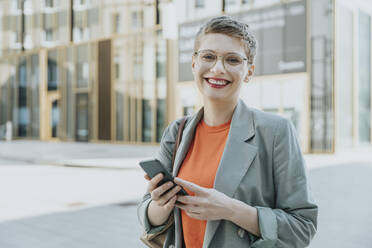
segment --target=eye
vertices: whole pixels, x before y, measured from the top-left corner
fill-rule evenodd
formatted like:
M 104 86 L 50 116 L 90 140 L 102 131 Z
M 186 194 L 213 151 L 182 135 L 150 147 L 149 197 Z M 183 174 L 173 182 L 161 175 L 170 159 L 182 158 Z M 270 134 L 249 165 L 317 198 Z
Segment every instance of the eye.
M 225 58 L 225 62 L 227 62 L 229 64 L 234 65 L 238 65 L 242 63 L 243 61 L 239 56 L 231 55 L 226 57 Z
M 201 59 L 205 60 L 206 61 L 214 61 L 216 59 L 216 55 L 215 55 L 212 53 L 202 53 L 204 54 L 200 54 Z

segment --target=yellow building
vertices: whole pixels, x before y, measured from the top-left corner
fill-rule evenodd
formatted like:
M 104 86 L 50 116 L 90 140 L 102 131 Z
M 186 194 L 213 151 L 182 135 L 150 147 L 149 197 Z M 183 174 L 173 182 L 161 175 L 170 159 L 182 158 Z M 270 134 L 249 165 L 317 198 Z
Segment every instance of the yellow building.
M 5 126 L 6 121 L 11 121 L 13 126 L 13 137 L 47 140 L 85 141 L 158 142 L 167 123 L 167 98 L 168 92 L 167 65 L 167 42 L 162 36 L 160 17 L 157 13 L 158 2 L 150 0 L 130 1 L 76 0 L 72 1 L 50 0 L 5 0 L 0 2 L 1 33 L 0 40 L 0 125 Z

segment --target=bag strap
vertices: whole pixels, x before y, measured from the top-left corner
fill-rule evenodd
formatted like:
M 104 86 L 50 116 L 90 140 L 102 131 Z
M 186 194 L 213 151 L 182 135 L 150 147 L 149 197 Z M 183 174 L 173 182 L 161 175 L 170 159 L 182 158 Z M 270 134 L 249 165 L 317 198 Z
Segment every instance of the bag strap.
M 180 126 L 179 126 L 176 140 L 176 144 L 175 144 L 173 153 L 172 158 L 172 168 L 174 165 L 176 153 L 178 149 L 180 142 L 181 144 L 183 130 L 187 119 L 186 117 L 183 117 L 181 121 Z

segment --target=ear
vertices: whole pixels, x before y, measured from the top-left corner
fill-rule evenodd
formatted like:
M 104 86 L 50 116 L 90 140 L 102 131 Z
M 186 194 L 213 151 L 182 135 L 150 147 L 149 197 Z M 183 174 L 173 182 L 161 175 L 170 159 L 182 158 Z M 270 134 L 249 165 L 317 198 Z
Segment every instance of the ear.
M 253 75 L 255 67 L 254 63 L 253 65 L 250 66 L 248 70 L 248 72 L 245 77 L 244 80 L 244 82 L 248 83 Z
M 194 69 L 195 69 L 195 65 L 196 61 L 195 62 L 195 57 L 193 54 L 192 59 L 192 64 L 191 62 L 192 69 L 192 73 L 195 74 Z

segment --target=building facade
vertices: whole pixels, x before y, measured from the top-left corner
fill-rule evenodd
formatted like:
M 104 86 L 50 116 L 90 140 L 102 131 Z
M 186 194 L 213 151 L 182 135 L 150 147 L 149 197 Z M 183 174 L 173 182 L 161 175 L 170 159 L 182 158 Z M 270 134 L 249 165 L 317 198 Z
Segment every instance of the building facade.
M 217 15 L 228 14 L 249 24 L 258 41 L 255 75 L 250 83 L 243 86 L 241 97 L 248 105 L 289 118 L 296 127 L 303 151 L 311 153 L 335 151 L 353 147 L 370 146 L 372 141 L 371 128 L 372 111 L 371 62 L 372 53 L 371 44 L 371 6 L 360 1 L 336 0 L 161 0 L 41 0 L 2 0 L 0 6 L 0 137 L 4 136 L 6 123 L 11 121 L 13 138 L 70 141 L 142 143 L 155 143 L 160 141 L 164 129 L 170 121 L 183 115 L 194 113 L 202 106 L 201 99 L 194 84 L 191 71 L 191 60 L 194 36 L 204 21 Z
M 228 14 L 249 24 L 258 41 L 258 47 L 255 65 L 255 74 L 251 83 L 243 85 L 241 97 L 248 105 L 269 112 L 277 113 L 291 120 L 296 128 L 303 151 L 310 153 L 331 153 L 339 150 L 372 145 L 371 134 L 371 105 L 371 21 L 372 7 L 361 1 L 325 0 L 304 0 L 282 1 L 277 0 L 249 1 L 228 0 L 216 2 L 211 0 L 197 1 L 176 0 L 177 8 L 184 11 L 179 11 L 178 72 L 177 94 L 179 99 L 177 109 L 178 116 L 196 111 L 201 105 L 201 99 L 193 82 L 190 64 L 193 47 L 193 37 L 202 23 L 209 18 L 222 14 Z
M 158 142 L 167 123 L 167 62 L 167 41 L 163 38 L 158 9 L 157 1 L 101 0 L 73 0 L 69 1 L 53 0 L 5 0 L 0 2 L 0 19 L 1 23 L 0 42 L 0 124 L 4 129 L 6 122 L 12 121 L 13 138 L 72 141 L 108 141 L 138 143 L 147 142 Z

